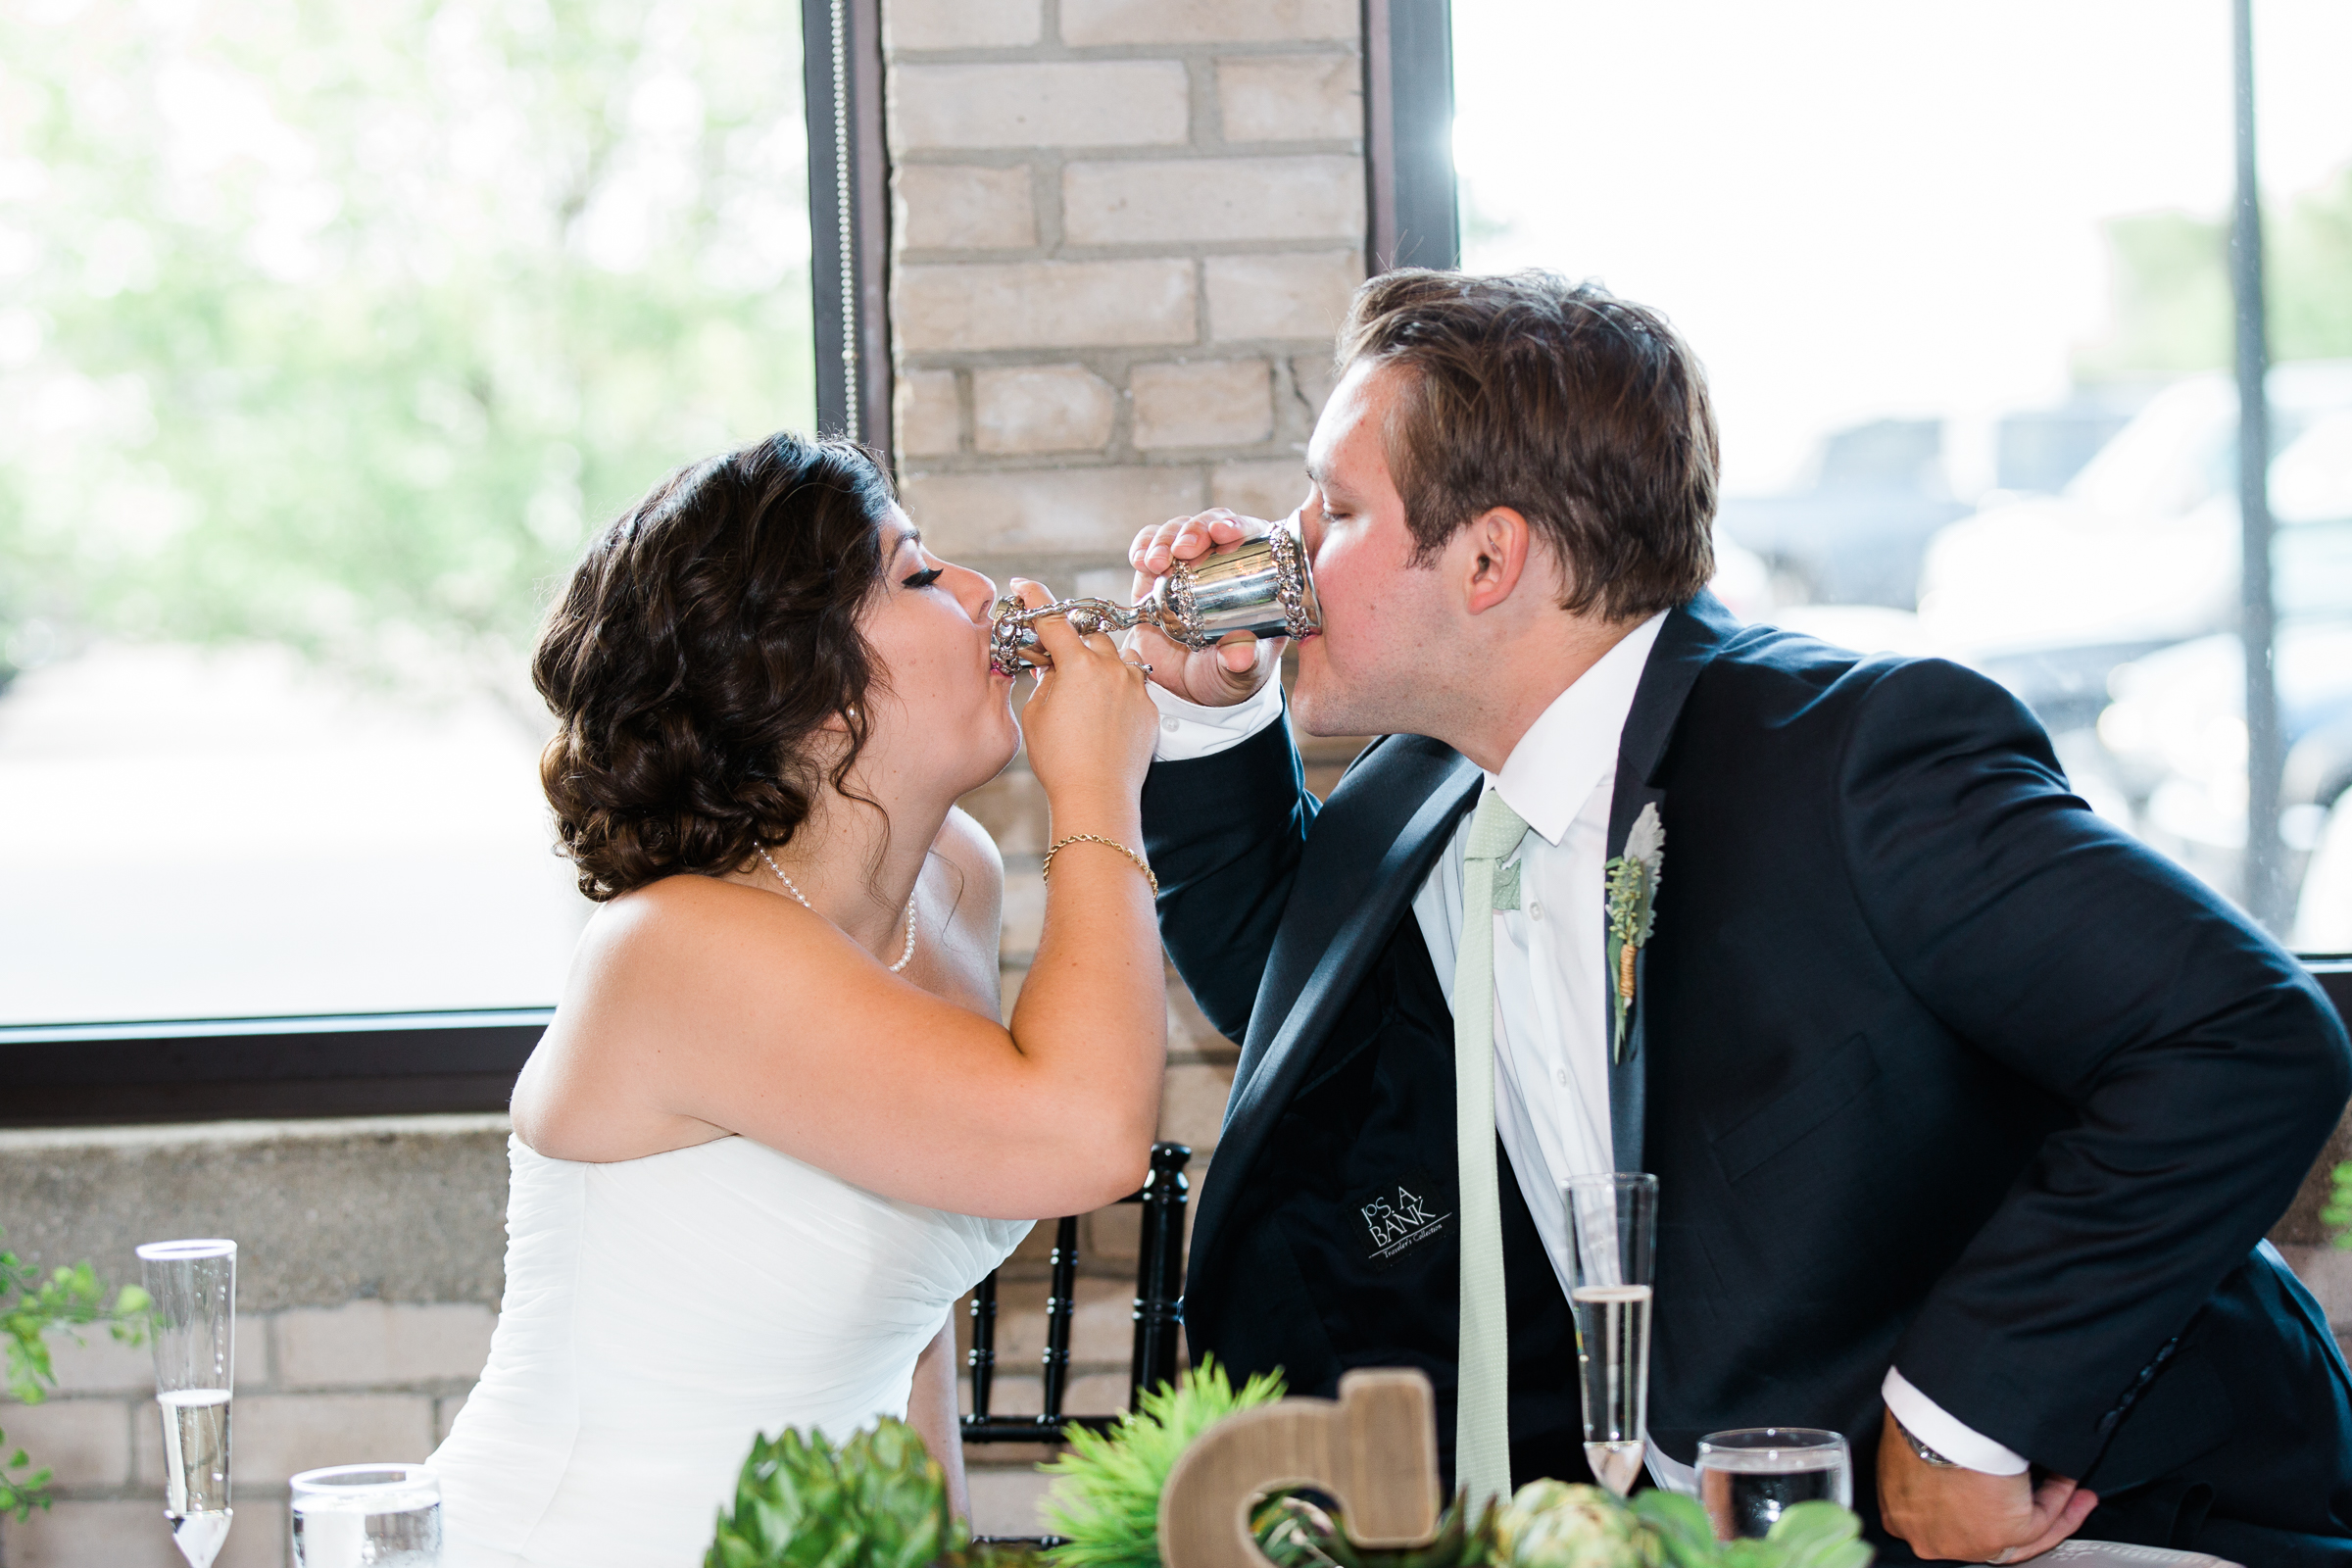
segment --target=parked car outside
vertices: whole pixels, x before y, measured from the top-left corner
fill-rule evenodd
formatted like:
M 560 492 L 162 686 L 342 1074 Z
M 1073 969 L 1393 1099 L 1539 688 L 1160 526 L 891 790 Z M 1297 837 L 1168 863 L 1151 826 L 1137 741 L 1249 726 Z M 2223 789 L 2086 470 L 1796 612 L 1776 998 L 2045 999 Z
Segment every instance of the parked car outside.
M 1936 532 L 1974 509 L 1956 493 L 1989 482 L 1995 494 L 2056 493 L 2125 425 L 2149 394 L 2144 385 L 2115 384 L 2078 388 L 2059 406 L 2007 412 L 1988 426 L 1944 418 L 1881 418 L 1834 431 L 1823 440 L 1813 471 L 1803 487 L 1784 494 L 1731 496 L 1722 502 L 1722 528 L 1766 562 L 1778 603 L 1876 606 L 1904 611 L 1914 609 L 1925 552 Z
M 1939 531 L 1928 548 L 1918 602 L 1923 624 L 1940 646 L 2005 681 L 2056 730 L 2090 723 L 2108 701 L 2108 676 L 2118 665 L 2171 645 L 2229 629 L 2237 621 L 2240 542 L 2235 491 L 2236 399 L 2230 379 L 2210 373 L 2183 379 L 2153 398 L 2057 496 L 2019 500 L 1985 509 Z M 2352 361 L 2280 365 L 2270 376 L 2274 438 L 2273 510 L 2278 528 L 2274 565 L 2282 613 L 2314 611 L 2313 592 L 2328 593 L 2352 524 Z
M 2319 846 L 2306 872 L 2290 943 L 2299 954 L 2352 956 L 2352 810 L 2341 799 L 2326 822 Z
M 1933 419 L 1882 419 L 1832 433 L 1823 443 L 1816 471 L 1808 487 L 1790 494 L 1727 497 L 1720 507 L 1719 530 L 1761 558 L 1771 572 L 1778 601 L 1912 607 L 1924 551 L 1935 532 L 1970 510 L 1951 496 L 1943 470 L 1943 421 Z
M 2247 743 L 2241 644 L 2233 633 L 2192 640 L 2118 667 L 2112 678 L 2115 699 L 2098 719 L 2097 734 L 2111 766 L 2109 776 L 2132 802 L 2140 834 L 2148 841 L 2225 890 L 2238 887 L 2247 831 Z M 2289 623 L 2277 643 L 2276 677 L 2288 760 L 2283 782 L 2280 831 L 2291 882 L 2321 841 L 2328 813 L 2352 787 L 2352 612 L 2342 618 Z

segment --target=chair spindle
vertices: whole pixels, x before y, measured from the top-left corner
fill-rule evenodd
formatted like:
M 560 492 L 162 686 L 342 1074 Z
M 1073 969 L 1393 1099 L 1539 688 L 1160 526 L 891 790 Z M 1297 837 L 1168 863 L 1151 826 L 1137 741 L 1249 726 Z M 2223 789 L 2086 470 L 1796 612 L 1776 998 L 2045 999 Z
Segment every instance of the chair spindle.
M 1051 1255 L 1050 1292 L 1046 1307 L 1047 1340 L 1042 1358 L 1043 1393 L 1041 1422 L 1060 1422 L 1069 1362 L 1069 1345 L 1074 1312 L 1075 1273 L 1077 1249 L 1077 1217 L 1065 1216 L 1057 1222 L 1055 1243 Z
M 973 1418 L 984 1423 L 989 1419 L 993 1393 L 993 1376 L 996 1358 L 995 1341 L 998 1277 L 993 1270 L 976 1286 L 970 1300 L 971 1348 L 966 1360 L 970 1372 Z
M 1180 1144 L 1162 1143 L 1153 1145 L 1149 1174 L 1139 1196 L 1143 1210 L 1139 1249 L 1137 1292 L 1133 1310 L 1134 1330 L 1129 1409 L 1137 1409 L 1144 1393 L 1174 1380 L 1184 1260 L 1185 1216 L 1190 1183 L 1185 1171 L 1192 1150 Z

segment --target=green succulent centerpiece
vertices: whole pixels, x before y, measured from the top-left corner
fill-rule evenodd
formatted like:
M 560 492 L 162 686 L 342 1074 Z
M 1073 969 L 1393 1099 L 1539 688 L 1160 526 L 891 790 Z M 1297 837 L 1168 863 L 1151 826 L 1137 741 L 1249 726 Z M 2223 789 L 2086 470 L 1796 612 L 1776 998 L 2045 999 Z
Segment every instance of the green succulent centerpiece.
M 1788 1507 L 1766 1540 L 1718 1543 L 1698 1503 L 1671 1493 L 1645 1492 L 1625 1502 L 1598 1487 L 1543 1480 L 1524 1485 L 1509 1501 L 1490 1504 L 1476 1520 L 1468 1519 L 1459 1498 L 1442 1517 L 1436 1540 L 1424 1546 L 1370 1551 L 1349 1542 L 1340 1514 L 1297 1494 L 1270 1498 L 1252 1520 L 1260 1547 L 1277 1568 L 1867 1568 L 1875 1554 L 1859 1538 L 1859 1521 L 1835 1503 L 1807 1502 Z
M 1252 1376 L 1238 1391 L 1213 1357 L 1207 1357 L 1176 1382 L 1142 1395 L 1139 1404 L 1106 1433 L 1073 1429 L 1063 1457 L 1043 1468 L 1055 1482 L 1046 1514 L 1051 1527 L 1067 1541 L 1051 1554 L 1056 1568 L 1161 1568 L 1157 1528 L 1159 1499 L 1178 1458 L 1203 1433 L 1230 1414 L 1280 1400 L 1285 1391 L 1280 1373 Z
M 1496 1562 L 1496 1527 L 1500 1509 L 1494 1503 L 1471 1518 L 1459 1499 L 1442 1514 L 1433 1541 L 1423 1545 L 1391 1549 L 1366 1548 L 1349 1540 L 1340 1511 L 1311 1496 L 1290 1492 L 1266 1499 L 1252 1517 L 1252 1528 L 1260 1549 L 1277 1568 L 1480 1568 Z
M 1064 1456 L 1042 1468 L 1054 1481 L 1045 1516 L 1062 1543 L 1044 1548 L 976 1542 L 948 1507 L 944 1473 L 910 1426 L 887 1419 L 835 1447 L 821 1434 L 794 1431 L 756 1440 L 743 1467 L 733 1507 L 721 1513 L 705 1568 L 1160 1568 L 1159 1501 L 1178 1460 L 1200 1437 L 1228 1416 L 1283 1397 L 1280 1374 L 1254 1375 L 1237 1389 L 1223 1369 L 1207 1358 L 1175 1385 L 1152 1391 L 1106 1433 L 1072 1428 Z M 1251 1515 L 1252 1534 L 1274 1568 L 1867 1568 L 1874 1556 L 1852 1513 L 1831 1502 L 1790 1505 L 1765 1540 L 1718 1543 L 1698 1502 L 1676 1494 L 1644 1491 L 1626 1502 L 1595 1487 L 1546 1480 L 1471 1514 L 1457 1497 L 1427 1544 L 1399 1548 L 1370 1548 L 1350 1540 L 1343 1512 L 1317 1494 L 1286 1491 L 1264 1498 Z
M 1032 1554 L 976 1543 L 948 1506 L 944 1472 L 911 1426 L 887 1417 L 834 1448 L 820 1431 L 786 1430 L 775 1439 L 756 1438 L 740 1474 L 734 1506 L 720 1514 L 705 1568 L 1007 1568 Z

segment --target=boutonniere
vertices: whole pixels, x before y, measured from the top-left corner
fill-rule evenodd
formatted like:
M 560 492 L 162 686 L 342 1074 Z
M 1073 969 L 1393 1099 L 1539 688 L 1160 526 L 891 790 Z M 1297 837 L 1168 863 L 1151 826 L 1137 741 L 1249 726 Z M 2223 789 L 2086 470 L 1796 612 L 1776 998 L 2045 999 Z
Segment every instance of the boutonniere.
M 1613 1063 L 1625 1060 L 1629 1024 L 1636 994 L 1637 955 L 1649 939 L 1654 925 L 1654 900 L 1662 875 L 1664 832 L 1655 801 L 1645 805 L 1631 827 L 1622 854 L 1606 862 L 1604 870 L 1607 905 L 1606 955 L 1613 985 L 1615 1029 L 1611 1056 Z

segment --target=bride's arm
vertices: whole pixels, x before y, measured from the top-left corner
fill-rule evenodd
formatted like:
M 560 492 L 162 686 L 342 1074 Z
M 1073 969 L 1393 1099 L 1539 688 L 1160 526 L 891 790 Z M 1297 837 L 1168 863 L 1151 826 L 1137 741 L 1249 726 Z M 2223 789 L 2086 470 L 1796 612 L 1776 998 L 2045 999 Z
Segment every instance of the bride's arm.
M 672 876 L 614 902 L 590 925 L 546 1046 L 550 1075 L 593 1077 L 601 1103 L 674 1122 L 686 1144 L 696 1123 L 745 1135 L 881 1195 L 969 1214 L 1021 1219 L 1083 1212 L 1119 1199 L 1142 1183 L 1156 1123 L 1165 1046 L 1164 973 L 1151 890 L 1142 871 L 1116 849 L 1080 841 L 1054 859 L 1040 943 L 1008 1027 L 896 977 L 823 918 L 767 891 L 696 876 Z M 1086 834 L 1140 848 L 1138 796 L 1158 721 L 1139 674 L 1103 636 L 1082 642 L 1058 619 L 1039 626 L 1055 662 L 1023 716 L 1034 770 L 1047 793 L 1055 841 Z
M 945 1472 L 947 1499 L 953 1513 L 968 1521 L 971 1513 L 960 1437 L 955 1332 L 952 1316 L 917 1359 L 906 1418 Z

